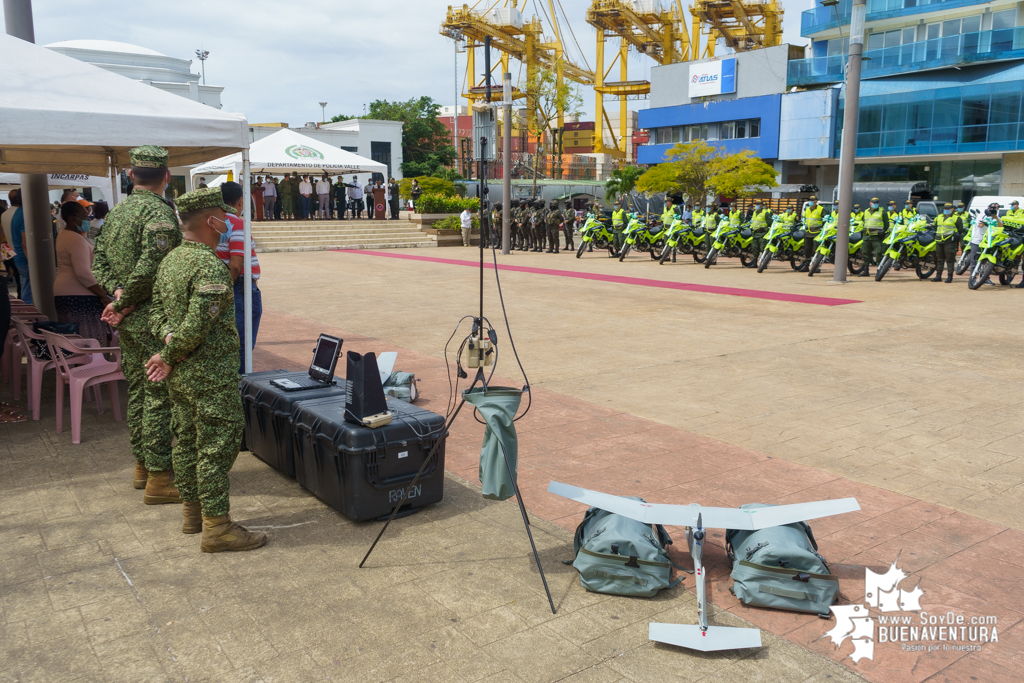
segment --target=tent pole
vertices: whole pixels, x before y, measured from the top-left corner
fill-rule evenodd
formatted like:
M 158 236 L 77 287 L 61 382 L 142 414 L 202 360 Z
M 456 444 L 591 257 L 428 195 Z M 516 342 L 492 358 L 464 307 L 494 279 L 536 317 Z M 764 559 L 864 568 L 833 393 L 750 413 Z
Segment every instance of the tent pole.
M 244 331 L 245 365 L 244 369 L 246 374 L 252 372 L 253 333 L 252 326 L 252 271 L 251 210 L 251 187 L 249 149 L 242 149 L 242 167 L 241 178 L 243 190 L 244 252 L 243 265 Z

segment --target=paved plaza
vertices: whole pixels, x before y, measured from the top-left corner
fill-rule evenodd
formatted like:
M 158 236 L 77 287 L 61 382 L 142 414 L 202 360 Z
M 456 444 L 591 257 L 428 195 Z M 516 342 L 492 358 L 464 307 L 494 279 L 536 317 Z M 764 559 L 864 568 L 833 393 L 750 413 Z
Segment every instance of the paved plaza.
M 445 501 L 394 523 L 364 570 L 356 567 L 380 525 L 351 523 L 245 452 L 232 472 L 233 517 L 269 533 L 269 545 L 251 553 L 203 555 L 194 536 L 181 535 L 179 506 L 144 506 L 131 485 L 125 426 L 87 406 L 81 446 L 54 432 L 52 384 L 46 385 L 41 422 L 4 426 L 0 463 L 0 590 L 3 600 L 0 680 L 107 681 L 787 681 L 1008 681 L 1017 679 L 1024 643 L 1022 399 L 1020 294 L 1000 287 L 970 293 L 962 277 L 951 285 L 923 282 L 903 272 L 837 286 L 775 264 L 761 276 L 726 259 L 710 270 L 687 261 L 659 266 L 640 255 L 621 263 L 596 252 L 583 258 L 519 253 L 499 258 L 505 303 L 521 360 L 533 386 L 533 408 L 520 423 L 520 484 L 558 613 L 550 613 L 515 503 L 484 501 L 475 482 L 482 427 L 465 414 L 453 425 L 447 447 Z M 646 641 L 649 621 L 694 623 L 693 578 L 649 601 L 586 593 L 566 560 L 584 507 L 545 492 L 550 479 L 655 502 L 730 506 L 856 496 L 861 512 L 811 522 L 822 553 L 841 580 L 841 604 L 863 603 L 865 567 L 882 574 L 895 559 L 907 575 L 903 588 L 921 587 L 923 611 L 996 617 L 1000 639 L 977 650 L 904 651 L 897 643 L 875 643 L 873 658 L 852 662 L 849 639 L 838 649 L 823 635 L 836 624 L 813 616 L 746 608 L 731 595 L 722 531 L 712 532 L 707 554 L 713 624 L 761 627 L 763 649 L 703 655 Z M 254 369 L 302 368 L 320 331 L 342 335 L 347 350 L 400 352 L 397 367 L 421 377 L 422 407 L 444 414 L 449 392 L 442 350 L 457 320 L 477 307 L 476 250 L 475 249 L 262 254 L 264 315 Z M 499 331 L 499 382 L 521 385 L 501 318 L 492 269 L 487 271 L 485 313 Z M 689 567 L 683 529 L 672 528 L 674 560 Z

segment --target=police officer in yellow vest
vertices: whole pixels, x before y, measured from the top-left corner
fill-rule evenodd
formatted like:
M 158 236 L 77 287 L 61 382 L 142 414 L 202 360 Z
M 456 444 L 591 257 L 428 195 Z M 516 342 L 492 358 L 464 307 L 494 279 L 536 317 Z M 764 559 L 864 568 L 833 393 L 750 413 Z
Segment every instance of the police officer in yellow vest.
M 946 203 L 943 208 L 942 213 L 936 217 L 935 222 L 936 255 L 937 265 L 935 277 L 930 280 L 939 283 L 942 279 L 942 273 L 944 264 L 947 271 L 946 283 L 952 282 L 954 267 L 958 245 L 958 236 L 963 228 L 961 219 L 953 214 L 953 207 L 951 203 Z
M 888 206 L 888 215 L 889 223 L 892 224 L 896 222 L 894 219 L 899 218 L 902 223 L 903 217 L 899 210 L 895 201 L 890 199 Z
M 904 209 L 900 214 L 903 219 L 904 224 L 908 224 L 916 218 L 917 212 L 912 201 L 911 200 L 907 200 L 904 205 Z
M 780 218 L 783 223 L 788 229 L 792 229 L 795 225 L 798 218 L 793 207 L 791 205 L 785 209 Z
M 879 203 L 879 198 L 873 197 L 868 209 L 863 212 L 864 230 L 864 237 L 863 252 L 868 262 L 864 272 L 860 277 L 867 277 L 870 273 L 870 267 L 872 263 L 876 264 L 881 260 L 885 247 L 883 240 L 888 233 L 889 227 L 889 216 Z
M 729 224 L 731 229 L 738 229 L 744 221 L 742 212 L 738 207 L 729 210 L 728 215 Z
M 623 229 L 624 231 L 626 212 L 624 206 L 624 202 L 621 202 L 612 212 L 612 230 L 614 238 L 613 243 L 616 255 L 620 253 L 624 244 Z M 670 205 L 670 200 L 666 200 L 666 205 Z
M 851 224 L 855 222 L 859 224 L 863 222 L 863 212 L 859 204 L 853 204 L 853 210 L 851 214 Z
M 749 222 L 754 239 L 752 244 L 755 255 L 759 255 L 764 250 L 765 244 L 765 236 L 772 219 L 772 213 L 770 209 L 763 207 L 763 202 L 759 199 L 754 199 L 753 208 L 749 211 L 746 217 L 746 221 Z
M 691 225 L 695 227 L 702 227 L 705 214 L 705 212 L 698 204 L 693 210 L 691 214 Z
M 821 232 L 823 225 L 823 217 L 824 207 L 818 204 L 815 196 L 811 196 L 804 206 L 802 211 L 803 225 L 805 233 L 804 246 L 804 258 L 809 261 L 813 253 L 815 246 L 814 238 Z M 806 272 L 808 269 L 808 263 L 804 263 L 799 272 Z
M 1005 215 L 1001 217 L 1005 224 L 1009 218 L 1012 226 L 1024 227 L 1024 209 L 1020 208 L 1018 200 L 1012 200 L 1010 204 L 1010 208 Z

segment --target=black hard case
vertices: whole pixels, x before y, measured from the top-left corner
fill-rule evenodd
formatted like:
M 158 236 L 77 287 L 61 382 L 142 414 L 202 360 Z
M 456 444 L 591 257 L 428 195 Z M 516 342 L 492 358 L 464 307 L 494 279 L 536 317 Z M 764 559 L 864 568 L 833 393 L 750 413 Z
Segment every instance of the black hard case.
M 289 476 L 295 476 L 295 466 L 293 453 L 294 431 L 291 418 L 295 405 L 300 402 L 329 398 L 339 400 L 344 406 L 345 396 L 344 380 L 336 380 L 337 384 L 327 388 L 287 392 L 269 383 L 273 380 L 284 378 L 295 379 L 308 377 L 308 371 L 295 372 L 284 370 L 275 370 L 248 374 L 241 378 L 240 387 L 245 417 L 244 439 L 249 450 L 261 460 L 275 469 Z
M 387 398 L 387 408 L 393 415 L 393 422 L 382 427 L 373 429 L 345 421 L 345 403 L 332 399 L 305 401 L 295 407 L 292 419 L 295 426 L 295 450 L 296 478 L 300 484 L 324 503 L 356 521 L 370 520 L 390 515 L 396 505 L 408 506 L 410 512 L 443 499 L 445 447 L 444 417 L 396 399 Z M 438 438 L 442 441 L 408 498 L 403 501 L 408 486 Z

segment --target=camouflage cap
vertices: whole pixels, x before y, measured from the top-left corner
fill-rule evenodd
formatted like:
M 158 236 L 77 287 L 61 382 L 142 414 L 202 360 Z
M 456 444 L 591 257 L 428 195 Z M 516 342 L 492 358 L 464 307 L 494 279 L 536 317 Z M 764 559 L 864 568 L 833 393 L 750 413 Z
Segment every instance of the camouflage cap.
M 130 162 L 131 166 L 147 168 L 167 168 L 169 155 L 167 150 L 158 146 L 146 145 L 131 149 L 129 153 Z
M 183 215 L 204 209 L 213 208 L 220 208 L 229 213 L 236 214 L 236 210 L 224 203 L 222 193 L 219 187 L 212 188 L 201 188 L 184 194 L 177 198 L 176 203 L 179 213 Z

